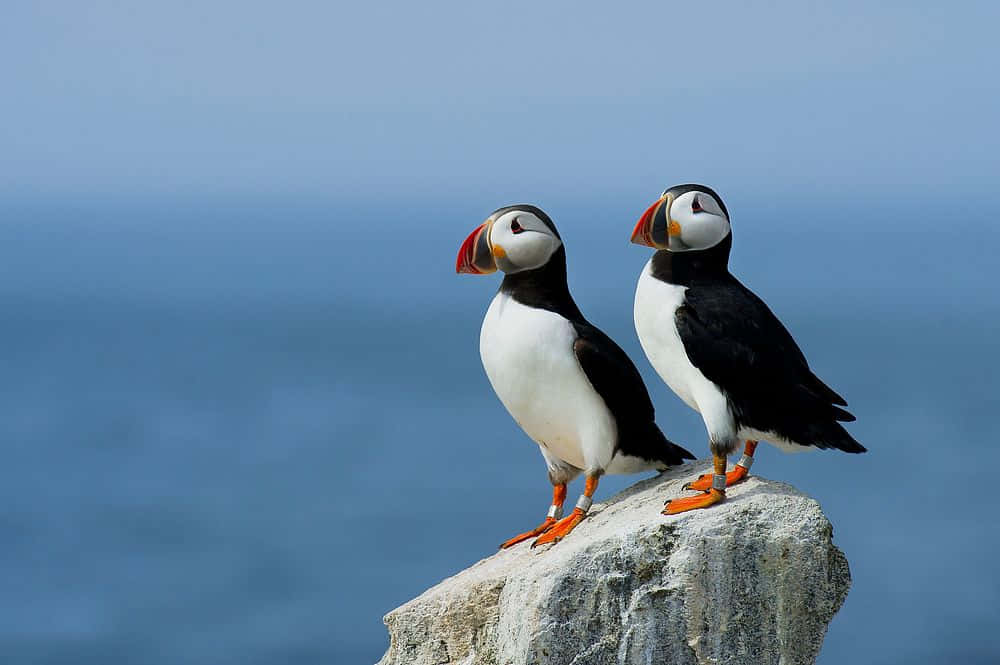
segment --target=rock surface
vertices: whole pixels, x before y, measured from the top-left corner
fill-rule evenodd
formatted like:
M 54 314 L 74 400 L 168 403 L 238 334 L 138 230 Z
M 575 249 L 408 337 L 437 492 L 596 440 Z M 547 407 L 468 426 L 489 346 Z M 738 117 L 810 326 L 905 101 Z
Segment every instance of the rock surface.
M 592 509 L 589 516 L 562 543 L 530 550 L 530 541 L 482 560 L 385 616 L 392 644 L 378 665 L 456 665 L 753 664 L 793 665 L 815 661 L 828 625 L 847 595 L 851 579 L 846 558 L 832 543 L 832 528 L 816 502 L 789 486 L 754 476 L 727 491 L 727 501 L 712 508 L 669 517 L 659 514 L 665 499 L 683 495 L 681 485 L 711 467 L 702 460 L 637 484 Z

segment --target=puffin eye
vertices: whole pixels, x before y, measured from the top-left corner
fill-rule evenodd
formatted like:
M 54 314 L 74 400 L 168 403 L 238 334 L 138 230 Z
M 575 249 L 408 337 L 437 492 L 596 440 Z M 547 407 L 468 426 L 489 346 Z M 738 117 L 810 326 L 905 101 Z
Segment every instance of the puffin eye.
M 510 226 L 512 233 L 517 234 L 521 233 L 524 229 L 521 226 L 516 218 L 512 222 Z
M 692 203 L 692 212 L 702 212 L 703 210 L 698 196 L 695 196 Z

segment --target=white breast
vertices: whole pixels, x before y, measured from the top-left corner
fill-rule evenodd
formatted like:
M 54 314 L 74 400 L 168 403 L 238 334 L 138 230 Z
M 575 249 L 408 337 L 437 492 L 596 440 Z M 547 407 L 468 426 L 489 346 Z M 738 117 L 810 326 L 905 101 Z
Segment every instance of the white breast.
M 651 275 L 651 260 L 645 267 L 638 281 L 634 306 L 634 320 L 640 343 L 648 359 L 664 382 L 690 407 L 701 413 L 711 436 L 727 437 L 735 434 L 733 422 L 725 395 L 690 362 L 676 327 L 675 312 L 683 303 L 686 287 L 666 283 Z
M 586 471 L 604 470 L 612 460 L 616 438 L 616 427 L 614 419 L 581 368 L 573 350 L 576 333 L 571 323 L 556 313 L 523 305 L 500 292 L 490 305 L 481 329 L 480 352 L 486 373 L 496 393 L 510 414 L 531 438 L 561 460 Z

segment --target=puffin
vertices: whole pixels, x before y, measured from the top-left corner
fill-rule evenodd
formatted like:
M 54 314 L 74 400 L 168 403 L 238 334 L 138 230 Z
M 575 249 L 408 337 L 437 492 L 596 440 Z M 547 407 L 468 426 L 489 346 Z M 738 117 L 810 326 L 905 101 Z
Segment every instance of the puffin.
M 709 507 L 725 499 L 725 488 L 743 480 L 750 470 L 757 444 L 762 439 L 787 452 L 820 448 L 861 454 L 867 450 L 840 424 L 856 420 L 845 408 L 848 403 L 814 374 L 792 336 L 766 304 L 729 272 L 728 263 L 733 240 L 729 214 L 719 194 L 700 183 L 671 186 L 642 214 L 632 233 L 631 242 L 657 249 L 639 276 L 634 303 L 634 324 L 642 349 L 658 374 L 682 401 L 701 415 L 707 431 L 715 471 L 683 486 L 700 494 L 666 502 L 664 515 Z M 743 456 L 727 474 L 727 457 L 735 452 L 744 441 Z
M 499 400 L 524 432 L 539 446 L 553 490 L 550 507 L 543 523 L 500 544 L 502 550 L 535 537 L 532 547 L 560 541 L 576 527 L 588 513 L 601 475 L 661 470 L 695 457 L 688 451 L 667 439 L 655 422 L 653 404 L 636 366 L 615 342 L 585 318 L 571 296 L 567 280 L 566 253 L 561 237 L 549 216 L 535 205 L 519 204 L 498 208 L 465 239 L 457 255 L 456 272 L 477 275 L 501 271 L 505 275 L 486 313 L 480 332 L 480 356 L 487 376 Z M 571 514 L 562 517 L 568 483 L 583 472 L 586 485 Z

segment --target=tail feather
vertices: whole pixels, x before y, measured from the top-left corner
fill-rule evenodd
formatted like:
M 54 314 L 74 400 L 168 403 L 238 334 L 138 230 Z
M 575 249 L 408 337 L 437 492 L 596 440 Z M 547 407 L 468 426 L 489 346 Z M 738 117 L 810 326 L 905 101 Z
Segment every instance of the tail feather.
M 809 373 L 808 388 L 815 394 L 827 400 L 835 405 L 846 407 L 848 404 L 846 400 L 826 384 L 814 374 Z
M 834 417 L 837 421 L 846 422 L 853 422 L 857 419 L 854 415 L 845 410 L 835 406 L 830 407 L 833 411 Z
M 671 465 L 676 465 L 683 464 L 686 459 L 692 460 L 696 459 L 694 455 L 686 449 L 668 439 L 654 422 L 651 434 L 659 440 L 659 447 L 665 451 L 661 459 Z
M 824 448 L 834 448 L 849 453 L 862 453 L 867 452 L 866 448 L 850 435 L 840 423 L 832 423 L 832 425 L 824 429 L 825 431 L 818 434 L 814 440 L 817 447 Z

